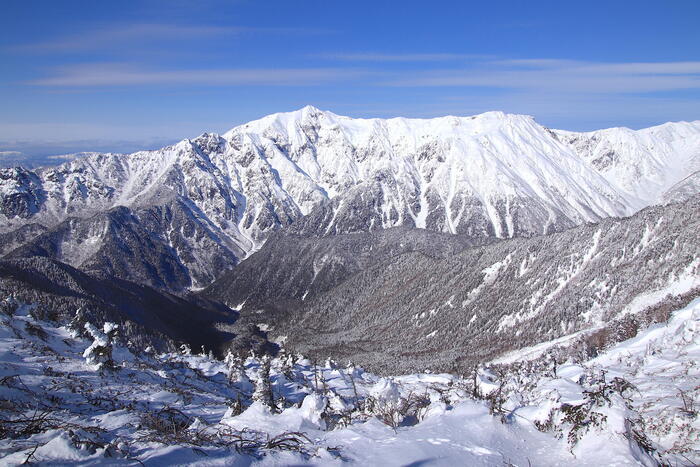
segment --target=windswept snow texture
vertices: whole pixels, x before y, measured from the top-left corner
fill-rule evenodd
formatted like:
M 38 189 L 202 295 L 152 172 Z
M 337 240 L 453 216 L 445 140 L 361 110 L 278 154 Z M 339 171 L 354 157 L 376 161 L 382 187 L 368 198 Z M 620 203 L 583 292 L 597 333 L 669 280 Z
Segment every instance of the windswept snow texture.
M 125 279 L 138 280 L 175 292 L 204 287 L 262 245 L 271 232 L 293 223 L 295 233 L 319 235 L 369 231 L 400 225 L 479 237 L 529 236 L 561 230 L 610 216 L 624 216 L 660 199 L 661 194 L 698 169 L 700 123 L 668 124 L 637 132 L 620 128 L 582 134 L 549 131 L 527 116 L 491 112 L 471 117 L 446 117 L 431 119 L 353 119 L 309 107 L 293 112 L 274 114 L 233 129 L 223 135 L 207 134 L 158 150 L 128 154 L 89 154 L 56 167 L 33 170 L 18 168 L 0 170 L 0 234 L 31 224 L 49 229 L 36 244 L 32 244 L 18 254 L 46 255 L 88 270 L 104 269 Z M 120 250 L 126 250 L 126 259 L 145 251 L 137 244 L 143 229 L 150 232 L 142 241 L 154 243 L 167 268 L 155 257 L 143 262 L 143 270 L 154 270 L 153 276 L 135 275 L 121 267 Z M 128 221 L 114 220 L 114 211 Z M 12 234 L 14 243 L 24 237 Z
M 202 355 L 133 352 L 118 341 L 112 349 L 116 370 L 99 370 L 81 356 L 93 342 L 74 336 L 64 327 L 34 318 L 31 305 L 4 306 L 0 319 L 0 453 L 3 465 L 35 464 L 126 465 L 335 465 L 544 466 L 655 465 L 656 460 L 683 466 L 698 462 L 697 414 L 683 414 L 680 397 L 669 381 L 659 377 L 660 388 L 643 378 L 646 372 L 663 372 L 678 388 L 697 398 L 698 319 L 698 302 L 677 313 L 666 328 L 656 327 L 589 363 L 559 366 L 554 374 L 548 371 L 498 376 L 484 367 L 467 380 L 444 374 L 415 374 L 388 378 L 376 376 L 356 367 L 340 367 L 330 361 L 318 366 L 306 360 L 273 359 L 270 373 L 275 409 L 253 400 L 253 385 L 262 375 L 260 360 L 249 357 L 243 364 L 243 373 L 230 381 L 226 365 Z M 640 379 L 637 391 L 612 389 L 610 376 L 600 379 L 600 365 L 616 375 Z M 596 422 L 582 425 L 559 416 L 569 406 Z M 656 451 L 644 452 L 637 439 L 647 439 Z M 657 415 L 661 413 L 653 428 L 638 419 Z M 604 400 L 592 400 L 590 394 L 607 387 Z

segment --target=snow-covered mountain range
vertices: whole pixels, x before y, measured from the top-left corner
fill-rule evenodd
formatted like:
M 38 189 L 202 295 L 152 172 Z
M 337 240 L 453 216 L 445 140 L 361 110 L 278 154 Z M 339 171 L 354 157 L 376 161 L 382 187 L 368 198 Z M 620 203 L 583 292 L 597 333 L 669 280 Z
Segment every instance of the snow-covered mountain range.
M 0 457 L 6 463 L 88 463 L 361 464 L 413 465 L 428 462 L 479 465 L 697 465 L 700 456 L 697 363 L 700 310 L 700 121 L 672 123 L 637 131 L 621 128 L 582 133 L 547 129 L 526 116 L 490 112 L 475 116 L 430 119 L 353 119 L 307 107 L 297 111 L 271 115 L 220 135 L 208 134 L 158 150 L 127 154 L 87 154 L 56 167 L 0 169 Z M 354 361 L 343 369 L 331 358 Z
M 261 246 L 272 231 L 294 223 L 293 231 L 311 236 L 355 232 L 405 225 L 478 237 L 534 236 L 609 217 L 630 215 L 645 206 L 694 193 L 698 188 L 696 172 L 700 169 L 700 121 L 673 123 L 638 131 L 620 128 L 584 133 L 548 130 L 530 117 L 491 112 L 471 117 L 446 117 L 431 119 L 351 119 L 308 106 L 294 112 L 274 114 L 237 127 L 222 135 L 206 134 L 162 149 L 128 154 L 91 154 L 56 167 L 33 170 L 18 168 L 0 170 L 0 233 L 6 234 L 2 254 L 23 243 L 29 223 L 34 231 L 46 228 L 35 243 L 22 246 L 22 253 L 45 255 L 90 270 L 98 269 L 175 291 L 203 287 Z M 142 258 L 146 250 L 160 252 L 141 263 L 146 273 L 134 275 L 118 264 L 126 258 Z

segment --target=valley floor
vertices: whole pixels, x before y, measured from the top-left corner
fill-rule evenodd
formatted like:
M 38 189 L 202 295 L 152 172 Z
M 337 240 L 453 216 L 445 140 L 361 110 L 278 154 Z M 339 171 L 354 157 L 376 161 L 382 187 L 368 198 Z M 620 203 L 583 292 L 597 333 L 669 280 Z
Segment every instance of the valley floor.
M 264 359 L 249 357 L 242 363 L 245 372 L 236 374 L 231 365 L 202 355 L 133 353 L 124 345 L 115 345 L 113 355 L 117 369 L 97 369 L 82 356 L 93 340 L 74 336 L 68 328 L 33 319 L 30 306 L 22 305 L 11 315 L 0 315 L 0 464 L 93 465 L 334 465 L 338 464 L 435 466 L 650 465 L 693 465 L 700 462 L 700 373 L 700 299 L 675 313 L 669 323 L 652 327 L 586 363 L 536 367 L 506 373 L 497 367 L 488 367 L 464 378 L 441 374 L 419 374 L 384 378 L 355 368 L 285 356 L 270 361 L 272 405 L 263 396 Z

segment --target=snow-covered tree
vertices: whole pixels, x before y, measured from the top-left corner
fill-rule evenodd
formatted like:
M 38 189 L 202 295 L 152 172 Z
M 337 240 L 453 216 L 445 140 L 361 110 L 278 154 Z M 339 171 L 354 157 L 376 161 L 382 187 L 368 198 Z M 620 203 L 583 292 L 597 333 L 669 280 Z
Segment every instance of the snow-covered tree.
M 0 304 L 0 311 L 4 314 L 12 316 L 20 305 L 18 301 L 13 296 L 9 296 L 3 300 Z
M 353 362 L 349 362 L 346 368 L 346 372 L 350 381 L 353 391 L 354 402 L 356 405 L 359 401 L 359 397 L 356 384 L 355 377 L 356 368 Z
M 74 316 L 67 326 L 70 333 L 73 338 L 87 337 L 85 325 L 89 322 L 83 308 L 82 307 L 77 309 Z
M 188 344 L 184 343 L 180 346 L 180 351 L 183 355 L 187 356 L 192 354 L 191 348 Z
M 118 325 L 110 322 L 106 322 L 101 330 L 90 323 L 86 323 L 84 327 L 87 332 L 92 336 L 94 340 L 92 344 L 84 351 L 83 356 L 89 364 L 96 366 L 98 370 L 107 369 L 116 369 L 116 365 L 112 357 L 113 344 L 118 330 Z
M 224 359 L 227 370 L 229 381 L 233 383 L 240 382 L 248 383 L 250 382 L 246 373 L 243 358 L 239 355 L 235 354 L 229 349 Z
M 261 403 L 272 410 L 276 410 L 270 375 L 271 363 L 269 356 L 266 355 L 261 358 L 260 367 L 257 379 L 255 382 L 255 390 L 253 396 L 253 400 Z
M 280 363 L 281 371 L 288 380 L 293 381 L 294 379 L 294 366 L 296 363 L 296 358 L 294 354 L 286 354 L 286 353 L 280 356 Z

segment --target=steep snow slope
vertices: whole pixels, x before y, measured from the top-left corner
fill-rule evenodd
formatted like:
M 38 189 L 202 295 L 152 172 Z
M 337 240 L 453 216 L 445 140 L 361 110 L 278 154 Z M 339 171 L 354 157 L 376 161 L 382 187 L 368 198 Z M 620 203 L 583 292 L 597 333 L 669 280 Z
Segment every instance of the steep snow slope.
M 506 237 L 521 234 L 535 234 L 608 216 L 628 213 L 623 202 L 609 185 L 574 154 L 529 117 L 492 112 L 472 117 L 446 117 L 427 120 L 397 118 L 386 120 L 349 118 L 307 107 L 297 112 L 272 115 L 224 134 L 224 140 L 243 143 L 255 134 L 254 145 L 266 149 L 269 159 L 284 181 L 286 175 L 302 172 L 311 176 L 333 202 L 319 225 L 308 226 L 317 234 L 358 231 L 404 224 L 452 233 L 463 232 L 478 236 Z M 307 213 L 313 205 L 301 204 L 302 211 Z
M 662 199 L 663 203 L 681 202 L 700 192 L 700 170 L 698 170 L 672 186 L 663 194 Z
M 556 135 L 564 142 L 571 145 L 580 156 L 587 161 L 626 197 L 630 205 L 636 209 L 662 202 L 664 193 L 677 183 L 700 169 L 700 121 L 669 123 L 636 131 L 625 128 L 614 128 L 584 133 L 555 131 Z M 697 184 L 693 191 L 697 192 Z
M 210 283 L 223 271 L 231 268 L 244 253 L 236 244 L 201 222 L 191 204 L 181 199 L 176 199 L 161 205 L 133 210 L 125 207 L 116 207 L 86 218 L 71 217 L 52 228 L 31 237 L 26 232 L 19 236 L 30 224 L 4 235 L 15 244 L 15 248 L 6 253 L 6 257 L 18 258 L 36 256 L 44 256 L 68 263 L 85 271 L 143 283 L 175 293 L 184 293 L 188 288 Z M 18 237 L 30 239 L 18 246 Z

